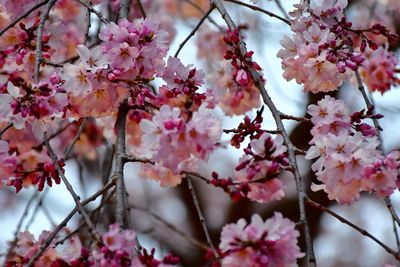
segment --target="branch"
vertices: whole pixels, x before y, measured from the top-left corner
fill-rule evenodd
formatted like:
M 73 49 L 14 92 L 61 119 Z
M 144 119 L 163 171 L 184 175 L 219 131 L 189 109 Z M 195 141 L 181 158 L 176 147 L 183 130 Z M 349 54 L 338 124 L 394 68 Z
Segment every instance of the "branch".
M 75 145 L 84 129 L 87 119 L 88 118 L 84 118 L 81 123 L 78 129 L 78 131 L 74 138 L 72 142 L 66 149 L 64 153 L 64 158 L 65 160 L 69 159 L 70 156 L 72 152 Z
M 119 17 L 120 19 L 125 18 L 127 18 L 129 13 L 130 0 L 121 0 L 120 4 Z
M 84 6 L 92 13 L 96 15 L 102 23 L 107 24 L 109 23 L 107 19 L 103 17 L 103 15 L 94 8 L 92 8 L 94 7 L 85 1 L 83 0 L 75 0 Z
M 13 21 L 3 29 L 0 32 L 0 36 L 1 36 L 7 31 L 11 28 L 15 26 L 18 22 L 27 17 L 33 12 L 37 9 L 46 4 L 50 0 L 46 0 L 39 3 L 38 3 L 30 9 L 20 16 Z
M 49 15 L 51 9 L 55 4 L 57 0 L 49 0 L 45 8 L 45 9 L 40 18 L 39 27 L 38 25 L 37 33 L 36 50 L 35 52 L 36 56 L 35 60 L 34 77 L 34 82 L 37 83 L 39 82 L 39 76 L 40 66 L 42 62 L 43 58 L 42 53 L 42 45 L 43 47 L 42 39 L 44 26 L 47 19 Z
M 55 247 L 63 243 L 74 235 L 79 232 L 79 231 L 85 224 L 85 222 L 81 222 L 77 228 L 73 231 L 66 235 L 63 239 L 59 240 L 55 243 Z M 98 213 L 103 206 L 109 201 L 115 192 L 115 190 L 113 190 L 107 197 L 101 200 L 101 202 L 98 207 L 93 210 L 90 215 L 90 217 L 92 217 L 97 213 Z M 103 195 L 104 197 L 104 194 Z
M 197 31 L 203 23 L 204 22 L 206 18 L 208 18 L 210 14 L 211 14 L 215 7 L 212 4 L 209 9 L 200 20 L 196 26 L 189 34 L 179 46 L 175 54 L 174 53 L 174 57 L 177 57 L 181 50 L 184 46 L 190 39 L 193 35 L 194 36 Z
M 259 73 L 251 65 L 247 66 L 251 76 L 261 95 L 265 104 L 267 105 L 271 112 L 275 121 L 277 128 L 281 132 L 284 142 L 288 149 L 288 155 L 290 164 L 293 169 L 298 195 L 299 208 L 300 212 L 300 219 L 304 224 L 304 231 L 307 253 L 307 259 L 310 266 L 316 266 L 316 262 L 309 228 L 305 211 L 304 200 L 306 196 L 303 187 L 302 182 L 297 163 L 295 152 L 296 149 L 293 145 L 284 127 L 281 117 L 281 112 L 276 107 L 266 90 Z M 226 22 L 230 30 L 236 29 L 236 26 L 220 0 L 211 0 L 216 6 L 222 17 Z M 243 41 L 240 41 L 240 46 L 242 55 L 246 55 L 247 51 L 246 47 Z
M 26 266 L 27 267 L 32 267 L 35 262 L 44 252 L 51 243 L 56 236 L 67 224 L 75 214 L 78 210 L 77 206 L 76 206 L 58 226 L 57 226 L 43 243 L 40 248 L 35 255 L 31 258 Z M 113 179 L 105 186 L 103 188 L 92 195 L 85 200 L 80 203 L 82 207 L 83 207 L 89 203 L 97 199 L 98 196 L 102 195 L 106 192 L 111 188 L 115 186 L 116 181 L 117 180 Z
M 362 95 L 365 103 L 366 103 L 367 108 L 369 108 L 373 106 L 367 94 L 360 75 L 358 70 L 356 70 L 355 73 L 356 78 L 358 86 L 358 88 Z M 392 220 L 396 222 L 399 227 L 400 225 L 400 219 L 394 209 L 391 203 L 390 197 L 386 197 L 385 199 L 385 203 L 392 217 Z M 382 137 L 380 131 L 381 127 L 380 127 L 378 119 L 374 118 L 373 119 L 374 126 L 376 129 L 378 134 L 379 146 L 378 148 L 383 152 L 382 139 Z M 397 228 L 395 232 L 394 230 L 396 236 L 396 240 L 398 239 Z
M 0 130 L 0 140 L 2 136 L 2 135 L 13 126 L 13 123 L 9 123 L 7 126 Z
M 261 12 L 271 17 L 277 18 L 277 19 L 282 21 L 288 25 L 290 26 L 291 24 L 290 20 L 289 20 L 278 15 L 272 12 L 266 10 L 254 5 L 252 5 L 235 0 L 225 0 L 223 1 L 234 3 L 248 8 L 253 10 Z M 212 1 L 215 2 L 221 2 L 219 1 Z
M 117 179 L 116 196 L 116 209 L 115 211 L 116 221 L 121 227 L 125 227 L 126 207 L 126 195 L 124 181 L 124 162 L 126 153 L 125 142 L 126 121 L 126 117 L 129 110 L 127 100 L 125 100 L 120 106 L 118 110 L 117 118 L 115 127 L 117 132 L 115 160 L 114 167 L 114 172 L 112 176 Z
M 290 21 L 290 17 L 288 15 L 286 11 L 282 5 L 280 0 L 275 0 L 275 2 L 278 7 L 286 19 Z
M 337 219 L 343 223 L 351 227 L 363 235 L 368 237 L 374 241 L 383 248 L 390 254 L 398 260 L 400 260 L 400 253 L 396 252 L 372 235 L 367 231 L 352 223 L 333 211 L 322 205 L 306 197 L 305 202 L 305 203 L 312 207 L 329 214 Z
M 219 255 L 212 242 L 204 217 L 202 213 L 198 199 L 194 190 L 192 182 L 190 177 L 187 176 L 186 178 L 188 186 L 190 192 L 196 209 L 202 226 L 207 242 L 208 245 L 211 249 L 213 253 L 216 260 L 220 263 L 221 261 L 220 255 Z
M 144 212 L 149 215 L 157 221 L 161 223 L 174 232 L 195 246 L 207 251 L 209 248 L 207 245 L 193 238 L 178 228 L 174 225 L 166 221 L 158 215 L 146 208 L 137 206 L 135 205 L 130 205 L 133 209 L 138 210 Z
M 93 223 L 80 202 L 80 198 L 75 192 L 68 180 L 65 176 L 58 163 L 57 157 L 50 145 L 48 140 L 46 138 L 45 141 L 45 145 L 46 147 L 53 164 L 55 166 L 57 173 L 61 178 L 67 189 L 70 193 L 73 198 L 78 210 L 82 215 L 85 221 L 96 240 L 100 240 L 100 236 L 95 229 L 95 227 Z

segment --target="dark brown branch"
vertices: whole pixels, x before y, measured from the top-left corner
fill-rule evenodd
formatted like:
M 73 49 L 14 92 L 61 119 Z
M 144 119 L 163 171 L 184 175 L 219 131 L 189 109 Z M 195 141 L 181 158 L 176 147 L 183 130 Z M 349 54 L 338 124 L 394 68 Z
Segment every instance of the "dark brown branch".
M 9 123 L 7 126 L 0 130 L 0 140 L 2 136 L 2 135 L 13 126 L 13 123 Z
M 11 28 L 15 26 L 18 22 L 27 17 L 33 12 L 37 9 L 46 4 L 50 0 L 47 0 L 40 2 L 35 5 L 30 9 L 20 16 L 14 20 L 8 25 L 3 29 L 0 32 L 0 36 L 1 36 L 7 31 Z

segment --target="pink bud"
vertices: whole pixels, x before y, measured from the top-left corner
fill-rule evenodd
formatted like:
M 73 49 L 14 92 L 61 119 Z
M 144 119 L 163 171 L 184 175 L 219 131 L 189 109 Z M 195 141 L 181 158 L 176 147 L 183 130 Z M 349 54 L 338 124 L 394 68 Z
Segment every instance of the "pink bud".
M 248 84 L 248 76 L 245 70 L 241 69 L 240 69 L 237 74 L 236 77 L 236 82 L 240 85 L 244 86 Z

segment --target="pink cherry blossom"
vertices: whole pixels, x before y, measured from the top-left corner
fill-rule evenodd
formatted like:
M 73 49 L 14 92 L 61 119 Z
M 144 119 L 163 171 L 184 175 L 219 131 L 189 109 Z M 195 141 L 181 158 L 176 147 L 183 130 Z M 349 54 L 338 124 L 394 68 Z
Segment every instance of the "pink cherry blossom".
M 224 267 L 238 266 L 245 267 L 259 267 L 264 266 L 283 267 L 296 266 L 297 258 L 301 258 L 304 254 L 300 252 L 297 242 L 300 233 L 295 229 L 295 224 L 282 216 L 282 214 L 275 212 L 274 216 L 264 222 L 260 216 L 256 214 L 253 215 L 249 224 L 242 218 L 236 223 L 225 225 L 222 231 L 221 236 L 220 248 L 223 254 L 222 265 Z

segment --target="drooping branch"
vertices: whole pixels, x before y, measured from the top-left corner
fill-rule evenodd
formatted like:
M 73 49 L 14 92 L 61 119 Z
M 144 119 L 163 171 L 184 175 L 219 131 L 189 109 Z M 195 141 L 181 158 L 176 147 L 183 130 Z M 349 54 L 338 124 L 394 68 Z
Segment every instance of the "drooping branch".
M 46 138 L 45 140 L 45 145 L 52 162 L 56 169 L 57 174 L 60 176 L 67 189 L 73 198 L 74 201 L 77 207 L 79 212 L 83 216 L 84 220 L 88 226 L 89 229 L 96 240 L 100 240 L 100 236 L 97 232 L 93 223 L 88 215 L 84 209 L 80 201 L 80 198 L 76 193 L 66 177 L 65 176 L 58 162 L 57 157 L 52 148 L 49 142 Z
M 247 65 L 252 79 L 257 87 L 263 99 L 265 105 L 267 105 L 275 121 L 277 128 L 280 132 L 288 149 L 288 155 L 291 167 L 292 167 L 297 189 L 300 214 L 300 219 L 304 224 L 304 234 L 307 252 L 307 259 L 309 266 L 315 266 L 316 264 L 312 241 L 305 211 L 304 200 L 306 196 L 304 191 L 301 177 L 299 171 L 295 153 L 296 149 L 292 143 L 282 121 L 281 112 L 276 107 L 266 90 L 259 74 L 252 65 Z M 221 15 L 227 24 L 230 30 L 235 30 L 236 26 L 220 0 L 211 0 L 216 6 Z M 240 42 L 241 55 L 245 55 L 247 51 L 246 47 L 243 41 Z
M 220 255 L 219 255 L 212 242 L 206 223 L 200 206 L 198 199 L 194 190 L 193 184 L 190 177 L 186 175 L 187 185 L 188 183 L 188 188 L 191 194 L 197 213 L 205 235 L 207 242 L 208 245 L 212 251 L 216 260 L 219 262 L 221 261 Z

